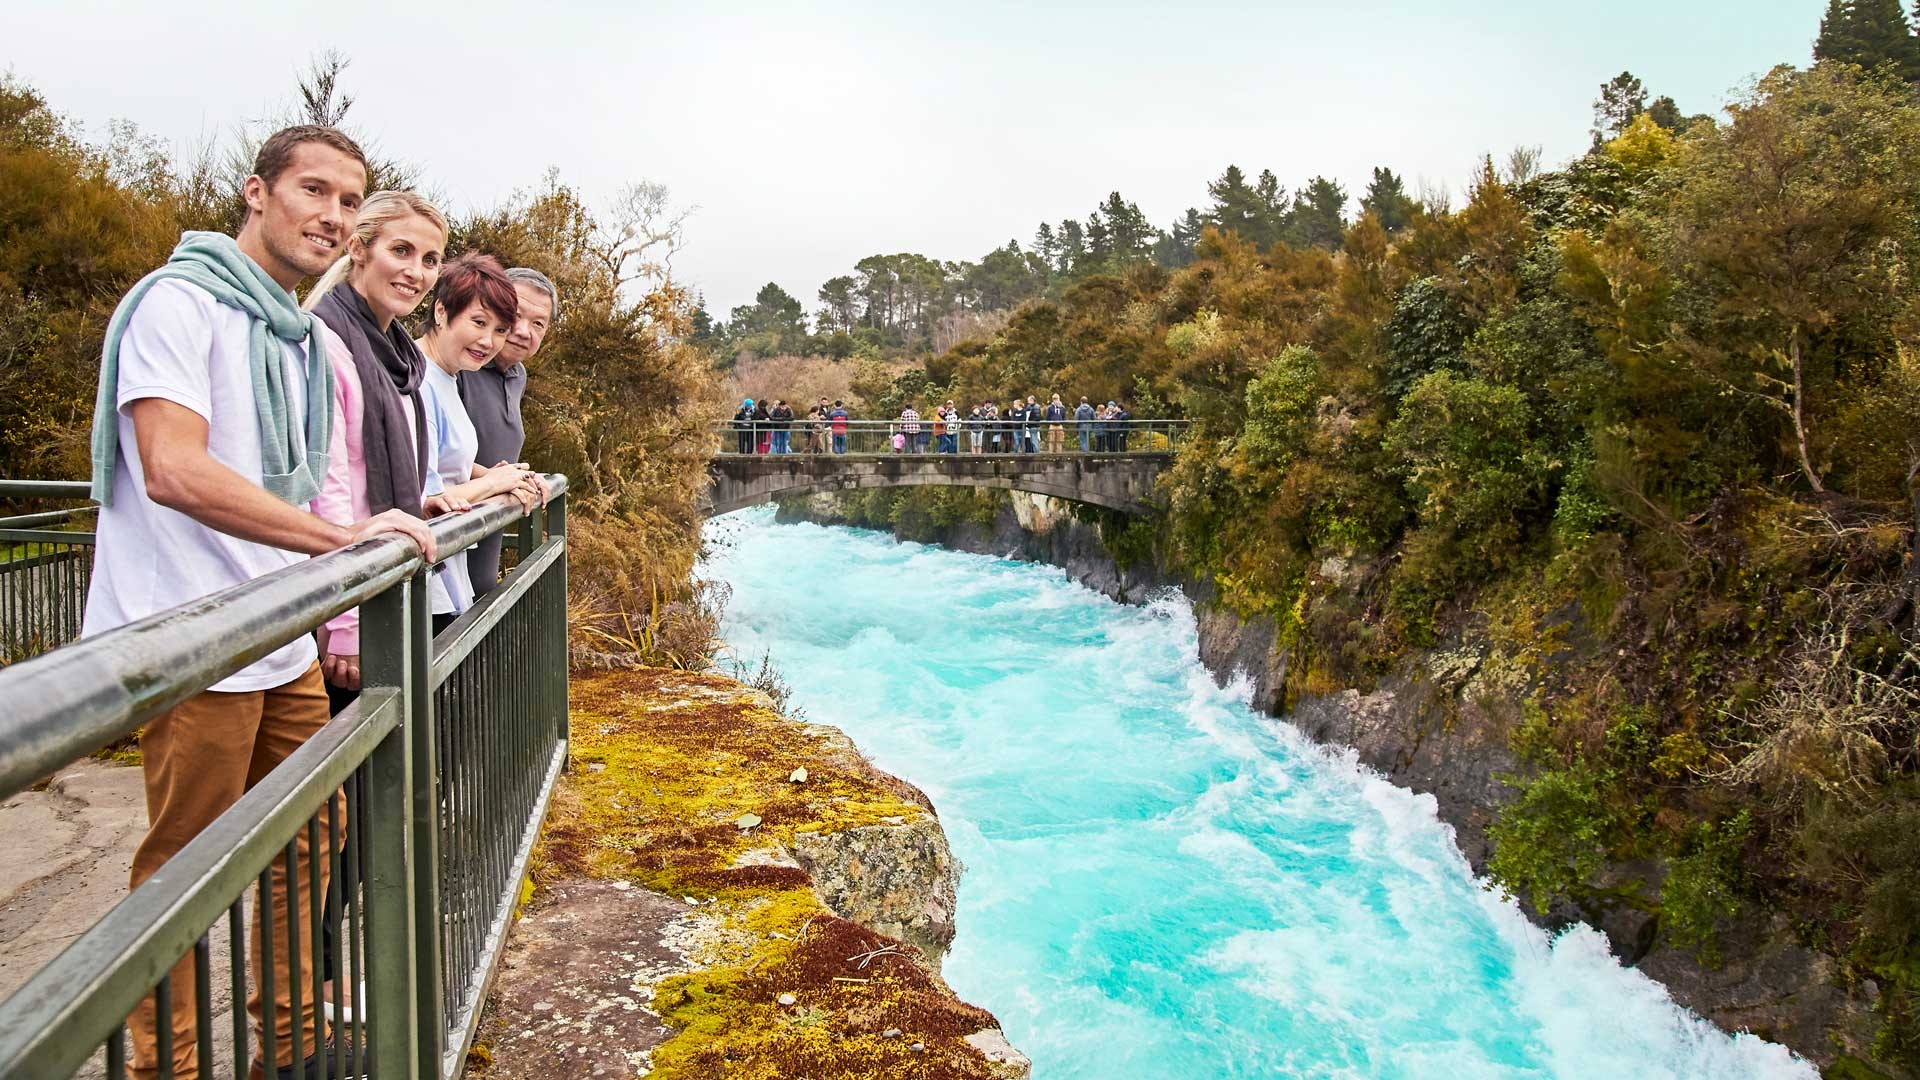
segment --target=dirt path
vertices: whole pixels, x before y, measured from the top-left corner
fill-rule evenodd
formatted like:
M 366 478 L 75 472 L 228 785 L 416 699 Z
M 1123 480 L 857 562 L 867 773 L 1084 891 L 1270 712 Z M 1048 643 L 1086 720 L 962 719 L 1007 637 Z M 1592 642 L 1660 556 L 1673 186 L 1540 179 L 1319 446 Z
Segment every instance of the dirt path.
M 140 769 L 86 759 L 60 772 L 44 789 L 19 793 L 0 806 L 0 931 L 0 998 L 6 997 L 125 896 L 133 852 L 147 825 Z
M 0 1000 L 11 994 L 125 897 L 133 853 L 148 826 L 141 769 L 88 759 L 60 771 L 44 788 L 17 794 L 0 805 L 0 925 Z M 214 979 L 213 993 L 216 1068 L 203 1076 L 231 1078 L 231 992 L 224 979 Z M 225 929 L 211 935 L 212 971 L 227 971 L 229 953 Z M 74 1080 L 92 1080 L 105 1074 L 102 1055 L 98 1052 Z

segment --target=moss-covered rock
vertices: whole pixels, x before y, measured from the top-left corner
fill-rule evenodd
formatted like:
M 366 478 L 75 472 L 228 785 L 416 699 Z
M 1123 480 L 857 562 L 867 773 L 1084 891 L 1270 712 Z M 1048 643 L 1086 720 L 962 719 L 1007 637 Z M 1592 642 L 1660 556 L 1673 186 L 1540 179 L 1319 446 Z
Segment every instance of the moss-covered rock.
M 765 696 L 724 678 L 641 668 L 574 679 L 571 759 L 534 859 L 534 896 L 509 952 L 469 1074 L 532 1080 L 583 1075 L 646 1075 L 663 1078 L 1013 1078 L 1028 1075 L 1026 1059 L 1007 1046 L 992 1015 L 957 999 L 938 975 L 937 959 L 953 936 L 954 862 L 929 801 L 916 788 L 871 767 L 840 731 L 780 717 Z

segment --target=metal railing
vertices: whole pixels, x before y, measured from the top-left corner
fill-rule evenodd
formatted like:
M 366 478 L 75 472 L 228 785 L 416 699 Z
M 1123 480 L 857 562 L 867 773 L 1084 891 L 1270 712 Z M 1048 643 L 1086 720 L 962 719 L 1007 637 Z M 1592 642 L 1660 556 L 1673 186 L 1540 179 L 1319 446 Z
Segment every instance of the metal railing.
M 0 1005 L 0 1077 L 127 1076 L 129 1014 L 150 1009 L 160 1076 L 240 1077 L 257 1068 L 319 1060 L 310 1075 L 446 1080 L 460 1073 L 551 790 L 565 760 L 567 723 L 565 477 L 553 475 L 554 501 L 524 516 L 512 502 L 493 502 L 432 522 L 443 557 L 499 530 L 514 530 L 519 559 L 500 586 L 434 637 L 424 563 L 411 543 L 390 536 L 366 541 L 0 670 L 0 799 L 145 723 L 350 607 L 361 608 L 362 693 Z
M 802 417 L 785 425 L 771 421 L 718 421 L 713 424 L 715 456 L 745 456 L 759 454 L 978 454 L 1069 455 L 1166 454 L 1175 450 L 1187 432 L 1190 421 L 1162 419 L 1114 421 L 1048 421 L 963 420 L 950 424 L 924 416 L 917 421 L 886 420 L 811 421 Z
M 47 510 L 39 508 L 43 502 L 85 500 L 89 485 L 80 482 L 0 481 L 0 501 L 34 504 L 34 512 L 0 518 L 0 667 L 66 644 L 79 636 L 92 566 L 94 534 L 87 528 L 92 506 Z

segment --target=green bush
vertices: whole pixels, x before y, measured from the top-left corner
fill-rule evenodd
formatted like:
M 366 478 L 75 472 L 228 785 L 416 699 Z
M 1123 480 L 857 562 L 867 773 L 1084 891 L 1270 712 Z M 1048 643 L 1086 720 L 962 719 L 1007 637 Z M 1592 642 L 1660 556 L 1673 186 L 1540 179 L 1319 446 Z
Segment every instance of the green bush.
M 1753 830 L 1752 814 L 1745 810 L 1716 825 L 1700 822 L 1690 840 L 1688 853 L 1669 860 L 1669 873 L 1661 892 L 1661 913 L 1665 929 L 1681 944 L 1695 949 L 1704 962 L 1717 965 L 1719 955 L 1715 933 L 1719 922 L 1739 914 L 1744 879 L 1740 855 Z
M 1561 770 L 1550 770 L 1520 784 L 1521 796 L 1503 809 L 1487 833 L 1495 848 L 1488 864 L 1489 877 L 1506 895 L 1522 898 L 1543 914 L 1558 897 L 1579 897 L 1604 864 L 1612 817 L 1602 792 L 1599 777 L 1582 762 Z
M 1530 410 L 1523 394 L 1514 388 L 1438 370 L 1420 379 L 1406 397 L 1387 433 L 1385 448 L 1398 458 L 1409 491 L 1416 501 L 1420 527 L 1442 530 L 1460 540 L 1460 557 L 1485 572 L 1513 565 L 1521 551 L 1525 524 L 1536 508 L 1544 486 L 1543 467 L 1529 442 Z
M 1317 359 L 1310 348 L 1295 344 L 1282 351 L 1247 384 L 1246 395 L 1247 414 L 1241 442 L 1250 461 L 1259 466 L 1283 470 L 1305 451 L 1313 429 L 1316 402 L 1320 394 L 1320 373 Z

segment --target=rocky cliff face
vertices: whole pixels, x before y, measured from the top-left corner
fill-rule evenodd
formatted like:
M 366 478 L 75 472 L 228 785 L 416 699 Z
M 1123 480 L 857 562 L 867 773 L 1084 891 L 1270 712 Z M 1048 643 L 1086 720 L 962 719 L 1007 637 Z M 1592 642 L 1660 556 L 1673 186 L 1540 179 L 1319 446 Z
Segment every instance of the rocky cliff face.
M 1375 687 L 1299 696 L 1288 710 L 1284 694 L 1290 658 L 1271 619 L 1245 619 L 1216 605 L 1209 582 L 1180 579 L 1154 566 L 1118 567 L 1093 526 L 1077 521 L 1058 500 L 1014 492 L 991 528 L 964 524 L 937 538 L 945 547 L 1060 566 L 1074 579 L 1120 602 L 1141 602 L 1158 590 L 1177 586 L 1194 601 L 1201 662 L 1220 680 L 1246 678 L 1254 708 L 1287 720 L 1319 742 L 1353 747 L 1362 763 L 1404 787 L 1431 794 L 1476 873 L 1483 872 L 1491 850 L 1486 830 L 1513 792 L 1499 777 L 1523 770 L 1508 741 L 1530 686 L 1523 675 L 1468 639 L 1409 656 Z M 1747 1030 L 1783 1044 L 1825 1067 L 1844 1055 L 1864 1056 L 1874 1025 L 1872 988 L 1837 984 L 1834 961 L 1798 943 L 1791 926 L 1765 912 L 1753 912 L 1722 932 L 1722 965 L 1704 967 L 1691 951 L 1664 945 L 1656 922 L 1633 899 L 1654 884 L 1655 866 L 1617 866 L 1600 883 L 1623 899 L 1607 906 L 1555 911 L 1539 921 L 1550 926 L 1585 920 L 1607 934 L 1617 956 L 1666 985 L 1677 1002 L 1730 1030 Z M 781 509 L 790 518 L 846 523 L 830 495 Z
M 940 977 L 939 960 L 954 937 L 955 887 L 959 871 L 931 803 L 917 788 L 872 767 L 842 731 L 781 717 L 765 694 L 715 676 L 640 668 L 573 677 L 570 764 L 548 815 L 518 924 L 508 944 L 467 1075 L 536 1080 L 597 1076 L 788 1078 L 920 1077 L 959 1080 L 1025 1080 L 1031 1064 L 1007 1042 L 992 1014 L 960 1000 Z

